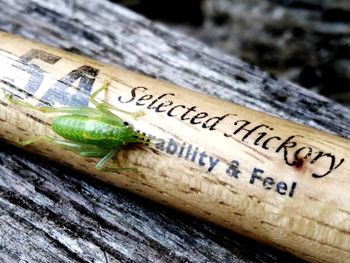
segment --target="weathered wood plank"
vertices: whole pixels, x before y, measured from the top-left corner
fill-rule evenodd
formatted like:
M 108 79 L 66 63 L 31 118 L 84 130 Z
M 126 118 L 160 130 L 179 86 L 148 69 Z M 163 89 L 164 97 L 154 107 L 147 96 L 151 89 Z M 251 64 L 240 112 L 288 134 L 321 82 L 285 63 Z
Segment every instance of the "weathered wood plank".
M 277 75 L 295 81 L 313 90 L 317 90 L 319 93 L 327 95 L 350 106 L 350 62 L 349 58 L 350 8 L 350 2 L 342 0 L 323 1 L 315 0 L 251 0 L 247 1 L 233 0 L 203 0 L 202 6 L 204 21 L 200 27 L 189 27 L 183 24 L 182 28 L 189 34 L 204 40 L 214 46 L 226 50 L 235 55 L 273 72 Z
M 34 157 L 26 157 L 26 153 L 2 143 L 0 158 L 0 215 L 0 232 L 4 238 L 0 240 L 0 257 L 5 261 L 10 260 L 79 262 L 104 261 L 171 262 L 256 262 L 295 261 L 291 257 L 256 243 L 169 210 L 135 196 L 97 182 Z M 0 1 L 2 8 L 0 22 L 1 29 L 106 62 L 142 72 L 155 77 L 210 94 L 244 105 L 350 138 L 350 110 L 289 83 L 277 80 L 255 68 L 207 47 L 185 36 L 169 31 L 165 28 L 106 1 L 93 2 L 77 1 L 57 4 L 53 1 Z
M 156 262 L 254 262 L 258 260 L 262 262 L 294 262 L 292 257 L 223 230 L 178 213 L 126 192 L 92 180 L 85 176 L 36 157 L 28 157 L 24 152 L 2 143 L 0 154 L 0 233 L 0 261 L 29 262 Z

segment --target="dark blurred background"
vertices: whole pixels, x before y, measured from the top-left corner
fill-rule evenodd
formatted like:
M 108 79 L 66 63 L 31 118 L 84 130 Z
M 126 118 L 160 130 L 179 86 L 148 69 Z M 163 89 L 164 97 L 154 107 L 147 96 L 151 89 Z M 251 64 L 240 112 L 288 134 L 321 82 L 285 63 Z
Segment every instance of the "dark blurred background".
M 191 36 L 195 37 L 209 45 L 231 54 L 274 74 L 280 78 L 288 79 L 350 107 L 350 1 L 346 0 L 209 0 L 178 0 L 174 1 L 150 0 L 113 0 L 153 20 L 162 22 Z

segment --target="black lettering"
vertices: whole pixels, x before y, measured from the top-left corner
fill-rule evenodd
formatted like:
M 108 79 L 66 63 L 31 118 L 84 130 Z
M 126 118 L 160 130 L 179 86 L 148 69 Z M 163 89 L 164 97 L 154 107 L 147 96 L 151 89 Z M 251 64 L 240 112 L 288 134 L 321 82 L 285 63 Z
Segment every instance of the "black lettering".
M 136 87 L 132 89 L 131 92 L 131 98 L 129 100 L 125 101 L 122 100 L 122 96 L 120 96 L 118 97 L 118 101 L 122 103 L 128 103 L 134 100 L 136 96 L 136 90 L 140 89 L 144 89 L 143 90 L 142 92 L 147 91 L 145 90 L 149 90 L 145 87 Z
M 259 145 L 260 140 L 264 138 L 267 134 L 267 132 L 261 132 L 257 134 L 261 135 L 255 140 L 254 145 Z M 275 130 L 274 129 L 270 127 L 269 130 L 271 131 Z
M 303 147 L 299 148 L 299 149 L 295 151 L 294 156 L 294 160 L 293 165 L 296 165 L 301 162 L 299 161 L 301 158 L 305 159 L 312 155 L 312 151 L 313 151 L 311 147 Z M 308 151 L 303 155 L 300 154 L 306 149 Z
M 197 154 L 198 148 L 199 147 L 196 147 L 192 155 L 191 161 L 194 162 L 195 162 Z
M 263 182 L 263 186 L 266 190 L 270 190 L 275 183 L 273 178 L 269 177 L 265 177 L 267 178 L 264 178 Z
M 249 184 L 254 184 L 255 180 L 256 179 L 261 181 L 262 179 L 261 175 L 260 177 L 259 174 L 263 174 L 264 172 L 263 170 L 256 168 L 254 168 L 254 169 L 249 182 L 251 183 Z
M 296 137 L 297 137 L 297 135 L 293 135 L 289 137 L 276 149 L 276 153 L 277 153 L 283 149 L 284 151 L 284 159 L 285 163 L 291 166 L 293 165 L 293 161 L 291 164 L 288 160 L 288 149 L 294 148 L 297 144 L 295 141 L 290 141 L 293 139 Z M 300 135 L 299 137 L 301 137 Z
M 323 153 L 322 151 L 317 154 L 317 155 L 311 162 L 312 164 L 319 160 L 320 159 L 326 157 L 328 157 L 330 160 L 329 170 L 325 173 L 323 174 L 319 174 L 313 173 L 312 176 L 316 178 L 320 178 L 325 176 L 329 174 L 331 172 L 339 167 L 344 161 L 344 159 L 341 159 L 336 165 L 336 158 L 333 154 L 327 153 Z
M 214 159 L 214 157 L 210 156 L 209 157 L 209 165 L 208 172 L 211 172 L 219 162 L 219 159 Z
M 268 134 L 265 132 L 261 132 L 257 134 L 261 135 L 255 140 L 254 145 L 257 145 L 255 146 L 259 145 L 259 141 Z
M 179 152 L 178 157 L 181 158 L 185 147 L 186 143 L 183 143 L 182 147 L 181 147 Z
M 193 107 L 187 108 L 188 110 L 181 116 L 181 120 L 189 120 L 190 118 L 191 117 L 186 118 L 185 116 L 189 114 L 191 112 L 195 112 L 196 110 L 196 106 L 191 106 Z
M 157 101 L 168 95 L 174 96 L 174 94 L 172 93 L 166 93 L 164 94 L 163 94 L 159 96 L 153 101 L 152 102 L 147 108 L 150 109 L 155 109 L 156 107 L 157 106 L 153 107 L 152 107 Z
M 296 186 L 297 186 L 297 183 L 295 182 L 293 182 L 291 188 L 290 192 L 289 193 L 289 197 L 291 197 L 292 198 L 294 194 Z
M 268 150 L 270 149 L 268 148 L 267 145 L 270 141 L 274 139 L 280 141 L 281 139 L 281 138 L 277 136 L 272 136 L 274 137 L 271 137 L 265 140 L 263 144 L 262 143 L 262 148 Z
M 204 112 L 201 112 L 197 114 L 191 118 L 190 123 L 193 124 L 199 124 L 202 122 L 200 121 L 195 121 L 198 119 L 202 119 L 208 116 L 208 113 Z
M 137 106 L 144 106 L 145 104 L 146 103 L 141 103 L 141 101 L 145 101 L 149 100 L 153 98 L 153 95 L 147 94 L 143 96 L 138 99 L 136 103 Z
M 215 127 L 224 119 L 231 114 L 225 114 L 225 115 L 218 117 L 213 117 L 209 118 L 206 122 L 203 123 L 202 128 L 209 128 L 209 130 L 215 130 Z M 235 113 L 234 115 L 236 115 Z
M 243 122 L 243 124 L 237 129 L 233 132 L 233 135 L 235 135 L 239 133 L 240 131 L 244 131 L 248 132 L 241 138 L 241 141 L 245 141 L 245 139 L 249 137 L 252 133 L 259 129 L 264 127 L 265 128 L 269 128 L 269 126 L 263 124 L 259 125 L 256 126 L 251 129 L 244 128 L 247 126 L 250 124 L 251 124 L 251 122 L 246 120 L 239 120 L 235 122 L 234 121 L 234 125 L 238 125 L 238 124 Z M 227 137 L 232 137 L 232 135 L 223 134 Z
M 250 124 L 252 122 L 245 120 L 239 120 L 235 122 L 234 125 L 236 125 L 240 122 L 244 122 L 244 124 L 236 130 L 233 132 L 233 135 L 235 135 L 242 129 L 246 126 Z M 227 137 L 232 137 L 232 135 L 225 134 L 223 134 Z
M 226 171 L 226 174 L 230 176 L 234 177 L 238 179 L 241 172 L 239 169 L 239 162 L 236 160 L 232 160 L 230 164 Z
M 170 139 L 167 146 L 166 151 L 167 153 L 171 154 L 175 154 L 177 150 L 177 143 L 172 139 Z
M 172 105 L 174 103 L 171 101 L 166 101 L 162 103 L 161 103 L 155 108 L 155 112 L 163 112 L 167 111 L 165 109 L 161 109 L 162 107 L 165 108 Z
M 207 156 L 206 152 L 201 152 L 203 153 L 200 153 L 199 161 L 198 162 L 200 166 L 204 166 L 205 164 L 204 160 Z
M 176 117 L 177 115 L 171 113 L 177 108 L 181 108 L 179 107 L 183 108 L 187 108 L 183 105 L 177 105 L 173 107 L 167 112 L 167 115 L 170 117 Z
M 284 195 L 285 195 L 288 188 L 286 183 L 284 182 L 280 182 L 276 184 L 276 190 L 279 194 Z
M 188 159 L 191 153 L 192 147 L 192 145 L 190 144 L 187 149 L 187 151 L 185 157 L 186 161 Z

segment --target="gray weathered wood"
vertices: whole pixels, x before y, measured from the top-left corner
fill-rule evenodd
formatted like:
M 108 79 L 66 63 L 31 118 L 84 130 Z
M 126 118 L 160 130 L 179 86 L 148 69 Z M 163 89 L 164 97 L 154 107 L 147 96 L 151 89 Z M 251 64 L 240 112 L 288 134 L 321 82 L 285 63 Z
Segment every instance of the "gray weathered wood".
M 293 80 L 314 90 L 332 97 L 350 106 L 350 62 L 349 58 L 350 22 L 350 2 L 346 0 L 321 1 L 317 0 L 226 0 L 203 0 L 202 8 L 205 22 L 199 27 L 193 27 L 181 26 L 182 29 L 218 48 L 224 49 L 235 55 L 271 71 L 277 75 Z
M 257 243 L 235 235 L 226 231 L 178 213 L 126 192 L 86 178 L 86 176 L 53 164 L 37 157 L 27 157 L 25 153 L 2 143 L 0 154 L 0 262 L 60 262 L 219 262 L 294 262 L 294 258 Z
M 86 178 L 82 175 L 36 157 L 29 157 L 25 152 L 1 143 L 0 159 L 0 259 L 4 261 L 53 262 L 116 262 L 120 261 L 155 262 L 295 262 L 294 258 L 278 251 L 185 216 L 120 190 Z M 38 1 L 1 0 L 0 29 L 77 53 L 111 64 L 118 65 L 228 100 L 350 138 L 350 110 L 290 83 L 278 80 L 254 67 L 205 46 L 186 36 L 176 33 L 107 1 Z

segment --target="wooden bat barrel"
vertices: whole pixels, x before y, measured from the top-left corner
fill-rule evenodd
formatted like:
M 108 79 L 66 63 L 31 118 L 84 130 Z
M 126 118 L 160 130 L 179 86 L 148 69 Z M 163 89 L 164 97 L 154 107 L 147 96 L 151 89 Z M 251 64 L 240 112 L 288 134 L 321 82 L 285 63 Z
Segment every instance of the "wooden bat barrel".
M 29 150 L 110 183 L 234 231 L 280 248 L 307 260 L 315 262 L 350 262 L 350 166 L 349 162 L 350 148 L 349 140 L 313 129 L 167 83 L 107 65 L 76 55 L 4 33 L 0 33 L 0 135 L 2 139 L 15 144 L 17 140 L 26 140 L 36 136 L 50 136 L 59 138 L 51 129 L 52 115 L 12 104 L 6 98 L 7 93 L 34 105 L 68 106 L 72 107 L 89 106 L 89 95 L 106 81 L 110 81 L 110 87 L 97 98 L 125 111 L 134 112 L 143 111 L 143 116 L 136 118 L 126 114 L 114 112 L 135 129 L 155 139 L 149 146 L 141 145 L 126 147 L 119 152 L 115 160 L 118 167 L 136 167 L 139 173 L 128 172 L 122 173 L 105 172 L 94 169 L 98 159 L 82 157 L 78 154 L 46 142 L 35 143 L 25 147 Z

